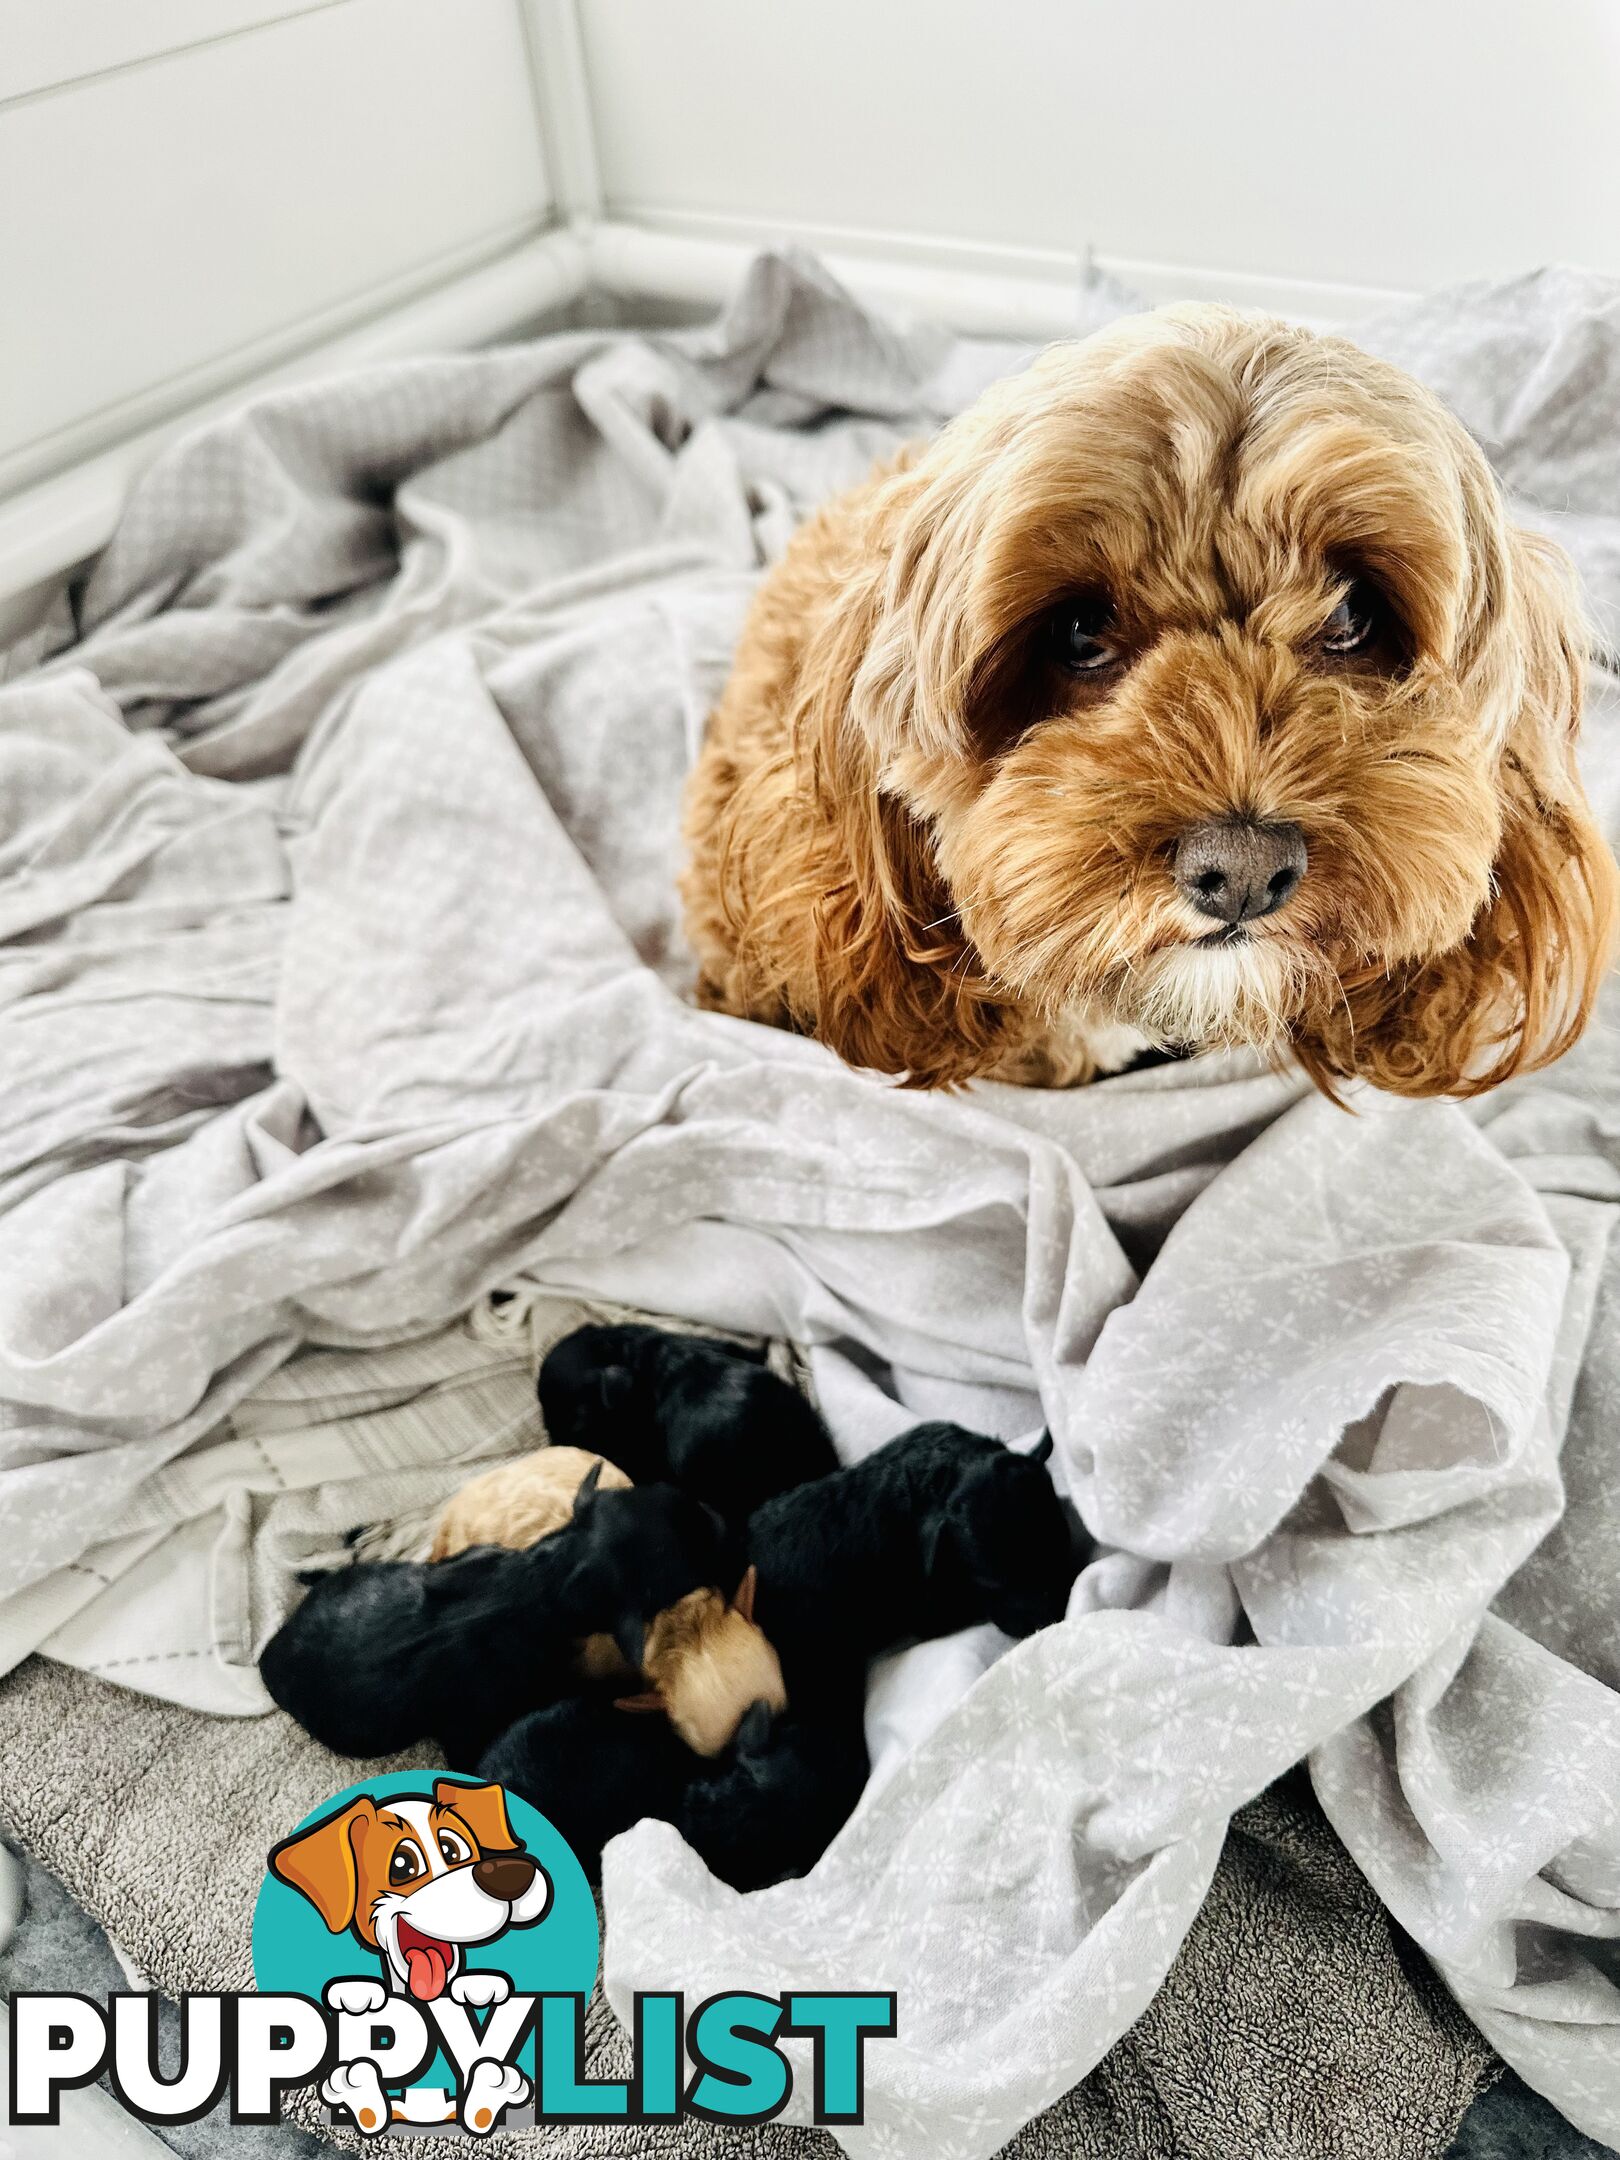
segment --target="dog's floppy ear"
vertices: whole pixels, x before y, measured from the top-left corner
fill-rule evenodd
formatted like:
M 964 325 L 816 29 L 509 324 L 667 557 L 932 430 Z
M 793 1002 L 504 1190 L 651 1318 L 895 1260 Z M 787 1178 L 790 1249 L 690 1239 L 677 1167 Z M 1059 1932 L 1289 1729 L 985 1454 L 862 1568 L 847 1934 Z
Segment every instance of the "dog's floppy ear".
M 495 1784 L 465 1785 L 440 1778 L 433 1786 L 434 1801 L 439 1807 L 453 1810 L 472 1832 L 480 1850 L 486 1852 L 517 1849 L 520 1842 L 511 1827 L 503 1788 Z
M 916 1087 L 955 1086 L 993 1066 L 1011 1034 L 1006 1008 L 995 1001 L 935 863 L 931 836 L 904 804 L 882 790 L 849 729 L 827 720 L 831 742 L 823 745 L 816 761 L 820 815 L 839 832 L 836 848 L 817 872 L 817 893 L 796 895 L 817 984 L 816 1012 L 795 1018 L 814 1021 L 814 1032 L 852 1066 L 901 1075 Z
M 752 1623 L 757 1585 L 757 1568 L 751 1563 L 747 1568 L 731 1601 L 732 1608 L 746 1620 Z
M 787 723 L 793 758 L 768 761 L 721 794 L 696 797 L 716 849 L 716 908 L 745 981 L 759 956 L 772 1001 L 787 1000 L 780 1017 L 813 1034 L 853 1066 L 901 1075 L 916 1087 L 959 1085 L 992 1065 L 1011 1029 L 1010 1015 L 993 998 L 937 865 L 931 831 L 885 782 L 885 769 L 920 732 L 937 747 L 951 732 L 939 709 L 954 698 L 954 686 L 940 683 L 941 641 L 929 631 L 950 613 L 928 543 L 940 520 L 937 492 L 904 456 L 873 499 L 865 557 L 809 639 Z
M 1612 952 L 1617 902 L 1617 867 L 1586 802 L 1574 759 L 1587 643 L 1569 564 L 1559 549 L 1535 534 L 1507 535 L 1501 634 L 1522 670 L 1522 686 L 1501 753 L 1497 782 L 1503 817 L 1489 895 L 1462 944 L 1410 969 L 1347 984 L 1343 1023 L 1328 1021 L 1326 1059 L 1313 1042 L 1302 1045 L 1302 1061 L 1314 1076 L 1354 1073 L 1397 1095 L 1475 1097 L 1514 1075 L 1548 1065 L 1574 1043 L 1589 1019 Z
M 349 1928 L 357 1915 L 358 1879 L 355 1838 L 376 1821 L 376 1802 L 368 1795 L 362 1795 L 334 1814 L 278 1843 L 268 1855 L 269 1871 L 312 1903 L 330 1932 L 339 1933 Z

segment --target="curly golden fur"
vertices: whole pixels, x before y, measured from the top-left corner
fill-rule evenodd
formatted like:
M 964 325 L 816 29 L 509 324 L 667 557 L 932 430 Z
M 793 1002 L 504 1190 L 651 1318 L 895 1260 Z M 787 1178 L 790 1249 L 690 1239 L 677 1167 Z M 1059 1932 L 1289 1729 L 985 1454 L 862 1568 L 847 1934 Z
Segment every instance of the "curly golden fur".
M 1405 1095 L 1472 1095 L 1561 1054 L 1588 1019 L 1613 936 L 1617 875 L 1574 771 L 1584 636 L 1567 563 L 1550 543 L 1512 527 L 1484 456 L 1429 392 L 1345 342 L 1219 307 L 1185 307 L 1131 320 L 1081 344 L 1057 347 L 806 524 L 761 588 L 688 794 L 685 900 L 706 1005 L 817 1035 L 851 1063 L 932 1087 L 988 1076 L 1051 1085 L 1091 1078 L 1107 1030 L 1183 1048 L 1242 1043 L 1293 1055 L 1328 1093 L 1352 1075 Z M 1235 818 L 1303 835 L 1307 869 L 1286 905 L 1215 937 L 1173 872 L 1178 839 L 1207 821 Z

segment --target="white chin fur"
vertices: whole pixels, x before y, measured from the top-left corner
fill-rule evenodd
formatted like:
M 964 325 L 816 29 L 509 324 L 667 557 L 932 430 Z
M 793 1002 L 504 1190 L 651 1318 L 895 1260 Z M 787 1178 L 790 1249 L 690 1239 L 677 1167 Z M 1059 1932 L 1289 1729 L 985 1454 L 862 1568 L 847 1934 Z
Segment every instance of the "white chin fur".
M 1162 951 L 1134 973 L 1131 982 L 1132 1017 L 1161 1041 L 1198 1047 L 1270 1046 L 1283 1037 L 1301 985 L 1300 960 L 1276 940 L 1249 941 L 1218 945 L 1190 945 Z

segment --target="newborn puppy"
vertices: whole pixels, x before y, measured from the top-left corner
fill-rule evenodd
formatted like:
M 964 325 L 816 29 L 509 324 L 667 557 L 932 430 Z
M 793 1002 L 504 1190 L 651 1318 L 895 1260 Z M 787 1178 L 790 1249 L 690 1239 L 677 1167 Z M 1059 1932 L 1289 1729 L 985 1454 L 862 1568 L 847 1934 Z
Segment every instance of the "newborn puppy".
M 479 1776 L 529 1801 L 560 1831 L 593 1882 L 599 1880 L 601 1852 L 606 1842 L 646 1816 L 674 1821 L 687 1783 L 699 1767 L 696 1759 L 663 1719 L 628 1717 L 603 1696 L 557 1701 L 518 1720 L 489 1747 L 477 1765 Z
M 988 1619 L 1017 1637 L 1062 1619 L 1081 1556 L 1069 1519 L 1043 1466 L 1052 1449 L 1049 1435 L 1029 1457 L 952 1424 L 931 1422 L 897 1438 L 860 1462 L 765 1502 L 747 1525 L 745 1550 L 758 1578 L 754 1612 L 782 1658 L 790 1697 L 799 1702 L 822 1692 L 824 1672 L 842 1673 L 907 1640 L 939 1637 Z
M 555 1532 L 572 1519 L 577 1495 L 591 1468 L 599 1465 L 597 1484 L 601 1490 L 626 1489 L 632 1482 L 621 1469 L 601 1457 L 575 1447 L 539 1447 L 473 1478 L 447 1499 L 435 1523 L 428 1558 L 439 1561 L 476 1545 L 494 1544 L 520 1550 Z
M 646 1817 L 673 1822 L 715 1875 L 739 1890 L 757 1889 L 809 1870 L 854 1809 L 868 1776 L 859 1675 L 837 1708 L 773 1719 L 763 1705 L 745 1717 L 730 1751 L 713 1765 L 699 1763 L 662 1721 L 624 1717 L 601 1698 L 557 1702 L 522 1719 L 493 1743 L 476 1766 L 480 1776 L 528 1800 L 561 1832 L 595 1883 L 604 1844 Z
M 537 1395 L 551 1441 L 605 1453 L 637 1482 L 669 1480 L 717 1508 L 731 1521 L 742 1522 L 766 1499 L 837 1468 L 837 1455 L 819 1414 L 799 1392 L 741 1349 L 637 1324 L 583 1326 L 556 1344 L 541 1365 Z
M 341 1755 L 387 1754 L 426 1737 L 436 1737 L 455 1766 L 475 1762 L 493 1735 L 527 1711 L 573 1688 L 577 1639 L 599 1631 L 627 1637 L 636 1653 L 646 1621 L 694 1588 L 736 1578 L 724 1526 L 712 1509 L 666 1486 L 599 1493 L 594 1475 L 585 1480 L 569 1525 L 522 1552 L 480 1547 L 447 1561 L 362 1564 L 320 1577 L 262 1653 L 259 1669 L 272 1698 L 318 1740 Z
M 739 1891 L 754 1890 L 809 1871 L 856 1807 L 870 1770 L 863 1732 L 863 1689 L 858 1678 L 840 1702 L 773 1720 L 762 1710 L 752 1711 L 739 1728 L 733 1750 L 717 1765 L 688 1780 L 671 1819 L 713 1873 Z

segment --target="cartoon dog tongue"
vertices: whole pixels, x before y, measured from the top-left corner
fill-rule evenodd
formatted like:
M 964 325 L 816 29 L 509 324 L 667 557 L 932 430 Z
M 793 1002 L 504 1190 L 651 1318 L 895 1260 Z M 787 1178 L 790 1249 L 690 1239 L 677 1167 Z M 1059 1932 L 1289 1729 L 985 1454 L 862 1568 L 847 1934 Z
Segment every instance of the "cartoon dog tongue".
M 452 1954 L 448 1946 L 419 1932 L 406 1923 L 401 1925 L 399 1946 L 405 1959 L 409 1992 L 415 1998 L 423 2002 L 431 2001 L 442 1993 L 447 1983 Z

